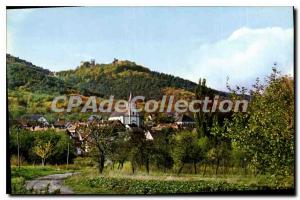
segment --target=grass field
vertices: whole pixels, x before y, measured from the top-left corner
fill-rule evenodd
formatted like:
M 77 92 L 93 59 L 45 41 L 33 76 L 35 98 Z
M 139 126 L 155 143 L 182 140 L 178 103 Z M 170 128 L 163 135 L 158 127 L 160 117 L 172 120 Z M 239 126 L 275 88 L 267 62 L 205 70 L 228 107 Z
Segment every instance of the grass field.
M 173 173 L 164 173 L 152 171 L 148 174 L 144 171 L 139 171 L 134 174 L 131 174 L 129 169 L 121 170 L 105 170 L 104 174 L 99 174 L 96 167 L 80 167 L 73 165 L 60 165 L 56 166 L 32 166 L 12 167 L 12 194 L 27 194 L 31 192 L 25 189 L 25 181 L 39 177 L 53 174 L 57 174 L 76 171 L 81 173 L 72 176 L 65 180 L 64 185 L 69 187 L 77 194 L 177 194 L 192 193 L 215 192 L 241 192 L 258 191 L 262 192 L 275 191 L 289 191 L 294 189 L 294 184 L 293 177 L 285 177 L 283 181 L 278 182 L 267 176 L 237 175 L 215 175 L 209 174 L 205 176 L 201 174 L 186 174 L 176 175 Z
M 111 171 L 100 176 L 95 168 L 89 168 L 76 175 L 69 178 L 65 181 L 65 185 L 69 186 L 77 194 L 177 194 L 192 193 L 215 192 L 238 192 L 261 191 L 278 191 L 282 190 L 285 191 L 293 189 L 292 178 L 287 184 L 278 186 L 275 182 L 271 182 L 267 177 L 259 176 L 261 177 L 245 176 L 210 176 L 204 177 L 201 175 L 184 175 L 177 176 L 173 174 L 164 174 L 152 173 L 148 174 L 141 172 L 134 175 L 128 175 Z
M 70 171 L 66 167 L 60 166 L 52 166 L 48 165 L 50 166 L 23 166 L 19 168 L 15 166 L 14 165 L 11 169 L 11 177 L 13 178 L 17 178 L 22 177 L 26 180 L 29 180 L 37 177 L 44 176 L 52 174 L 63 173 Z

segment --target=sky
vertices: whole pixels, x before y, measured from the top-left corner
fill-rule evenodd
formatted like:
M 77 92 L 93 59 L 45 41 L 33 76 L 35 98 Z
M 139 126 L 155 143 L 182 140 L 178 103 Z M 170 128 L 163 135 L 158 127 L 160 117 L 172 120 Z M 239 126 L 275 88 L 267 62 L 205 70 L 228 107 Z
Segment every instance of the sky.
M 257 77 L 263 79 L 270 74 L 274 63 L 283 74 L 293 75 L 293 7 L 287 7 L 74 7 L 72 8 L 50 8 L 28 9 L 7 10 L 7 53 L 11 54 L 53 71 L 57 71 L 76 68 L 83 61 L 93 59 L 98 63 L 111 63 L 114 58 L 133 61 L 155 71 L 171 74 L 196 82 L 201 78 L 206 78 L 208 86 L 221 90 L 226 91 L 226 80 L 228 76 L 231 86 L 237 85 L 249 87 L 254 83 Z

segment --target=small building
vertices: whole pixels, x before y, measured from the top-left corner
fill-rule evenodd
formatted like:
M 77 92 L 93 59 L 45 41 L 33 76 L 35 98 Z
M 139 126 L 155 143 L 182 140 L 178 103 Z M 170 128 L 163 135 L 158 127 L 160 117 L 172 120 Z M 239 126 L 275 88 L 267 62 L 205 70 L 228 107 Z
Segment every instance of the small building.
M 123 112 L 112 112 L 108 120 L 119 120 L 122 124 L 126 125 L 130 125 L 134 124 L 139 127 L 142 125 L 142 119 L 138 111 L 137 111 L 135 102 L 132 101 L 132 97 L 130 92 L 130 94 L 129 99 L 127 103 L 128 103 L 127 108 L 128 109 Z
M 74 141 L 76 152 L 77 155 L 81 155 L 85 152 L 82 149 L 83 139 L 80 132 L 76 131 L 77 126 L 78 125 L 69 123 L 66 128 L 66 131 L 70 138 Z
M 58 118 L 54 123 L 53 125 L 55 128 L 64 129 L 66 128 L 66 121 L 62 119 L 60 119 Z
M 152 141 L 153 139 L 153 137 L 149 130 L 148 129 L 145 133 L 146 140 L 148 140 Z
M 95 120 L 99 120 L 103 119 L 99 116 L 95 115 L 91 115 L 88 119 L 88 121 L 87 119 L 88 123 L 91 123 L 95 121 Z
M 33 129 L 36 127 L 48 127 L 49 125 L 49 123 L 46 118 L 39 114 L 34 114 L 32 115 L 27 115 L 23 116 L 21 120 L 24 127 L 33 127 Z
M 196 122 L 195 121 L 193 118 L 185 114 L 181 114 L 180 116 L 179 114 L 175 120 L 175 123 L 179 126 L 194 126 Z

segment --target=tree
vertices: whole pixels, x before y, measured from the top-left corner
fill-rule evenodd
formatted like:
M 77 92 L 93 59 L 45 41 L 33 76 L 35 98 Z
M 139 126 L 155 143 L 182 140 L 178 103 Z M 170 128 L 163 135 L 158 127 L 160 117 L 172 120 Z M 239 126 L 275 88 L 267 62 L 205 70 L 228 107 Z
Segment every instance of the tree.
M 204 176 L 206 172 L 206 168 L 208 163 L 208 157 L 207 153 L 209 149 L 210 145 L 210 142 L 208 137 L 206 136 L 199 138 L 197 142 L 198 142 L 198 145 L 200 149 L 199 161 L 202 163 L 206 164 L 205 165 L 203 173 Z
M 147 141 L 143 130 L 138 128 L 134 128 L 134 129 L 127 131 L 128 138 L 127 142 L 127 146 L 126 149 L 128 153 L 128 159 L 131 163 L 132 167 L 132 173 L 135 173 L 136 166 L 140 166 L 144 165 L 145 166 L 148 173 L 149 173 L 150 161 L 150 159 L 152 151 L 152 143 L 151 141 Z
M 165 173 L 166 171 L 166 170 L 172 167 L 174 162 L 171 154 L 172 146 L 172 138 L 174 134 L 174 133 L 173 129 L 169 128 L 168 129 L 164 128 L 158 133 L 154 139 L 153 149 L 154 153 L 153 159 L 154 159 L 158 168 L 162 165 L 164 170 Z
M 210 127 L 211 141 L 211 145 L 213 147 L 209 150 L 208 155 L 208 159 L 214 163 L 216 163 L 216 168 L 215 173 L 217 174 L 221 161 L 224 165 L 227 162 L 228 165 L 231 155 L 231 143 L 230 138 L 226 135 L 227 129 L 226 125 L 219 124 L 219 120 L 217 116 L 218 115 L 214 115 L 213 120 L 213 124 L 211 128 Z
M 294 140 L 295 135 L 294 122 L 294 81 L 291 77 L 283 76 L 275 69 L 273 69 L 273 73 L 269 76 L 265 85 L 261 84 L 258 79 L 251 92 L 251 100 L 246 113 L 235 113 L 231 122 L 228 122 L 228 131 L 232 139 L 236 141 L 237 147 L 247 153 L 251 158 L 251 164 L 256 170 L 256 172 L 264 174 L 269 173 L 276 175 L 286 175 L 293 174 L 294 168 L 294 149 L 295 145 Z
M 209 127 L 211 126 L 213 117 L 212 114 L 212 112 L 203 112 L 200 105 L 198 105 L 198 108 L 200 108 L 200 111 L 196 113 L 196 126 L 198 134 L 198 138 L 205 136 L 209 136 Z M 201 101 L 207 97 L 211 99 L 213 98 L 213 94 L 217 94 L 214 91 L 206 86 L 206 79 L 199 79 L 199 82 L 195 90 L 195 96 L 196 100 L 200 100 Z M 210 104 L 209 103 L 208 108 L 212 105 Z
M 48 129 L 50 130 L 36 131 L 33 132 L 29 130 L 21 128 L 12 127 L 10 130 L 10 151 L 11 155 L 18 155 L 18 148 L 19 150 L 19 155 L 24 158 L 28 162 L 33 162 L 41 158 L 34 152 L 34 147 L 46 143 L 50 140 L 53 147 L 53 149 L 50 156 L 47 158 L 47 162 L 53 164 L 61 164 L 66 163 L 68 144 L 69 142 L 69 154 L 70 162 L 75 156 L 75 149 L 74 144 L 66 134 L 63 130 L 58 132 L 54 130 Z
M 54 146 L 54 149 L 49 160 L 50 161 L 53 163 L 58 164 L 62 164 L 67 163 L 67 164 L 75 158 L 75 148 L 74 141 L 70 139 L 70 137 L 64 132 L 57 132 L 53 138 L 52 140 L 55 140 L 56 142 Z
M 108 156 L 112 150 L 112 145 L 118 141 L 117 139 L 120 133 L 125 131 L 125 128 L 122 126 L 118 126 L 118 124 L 113 123 L 108 125 L 104 124 L 101 123 L 100 120 L 94 120 L 93 122 L 89 124 L 84 126 L 78 127 L 76 131 L 83 134 L 87 137 L 88 137 L 89 144 L 91 145 L 91 152 L 93 156 L 94 157 L 95 157 L 98 164 L 99 173 L 101 174 L 103 171 L 106 158 L 107 154 Z
M 198 163 L 199 159 L 201 156 L 201 151 L 200 147 L 198 143 L 197 132 L 183 131 L 174 136 L 175 138 L 174 146 L 173 151 L 173 158 L 176 166 L 179 167 L 177 173 L 180 174 L 183 168 L 186 163 L 192 163 L 194 166 L 194 170 L 195 174 L 197 173 L 196 164 Z
M 41 158 L 42 162 L 42 166 L 44 166 L 46 160 L 51 154 L 53 149 L 53 145 L 52 145 L 51 141 L 49 141 L 46 143 L 39 142 L 41 143 L 39 144 L 33 148 L 33 150 L 36 154 L 37 155 Z

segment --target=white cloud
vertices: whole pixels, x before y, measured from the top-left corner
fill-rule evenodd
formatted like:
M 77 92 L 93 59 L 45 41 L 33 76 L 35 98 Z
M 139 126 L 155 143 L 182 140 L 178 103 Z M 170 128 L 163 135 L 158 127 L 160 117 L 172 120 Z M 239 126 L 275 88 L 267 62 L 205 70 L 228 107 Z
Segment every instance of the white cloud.
M 279 70 L 284 74 L 293 74 L 293 29 L 284 29 L 277 27 L 258 29 L 252 29 L 244 27 L 233 32 L 227 39 L 211 43 L 204 44 L 192 53 L 190 65 L 183 76 L 196 82 L 197 82 L 200 77 L 206 78 L 209 86 L 221 90 L 226 90 L 226 77 L 228 76 L 232 85 L 238 85 L 248 87 L 252 85 L 257 77 L 263 78 L 270 74 L 274 63 L 276 62 Z

